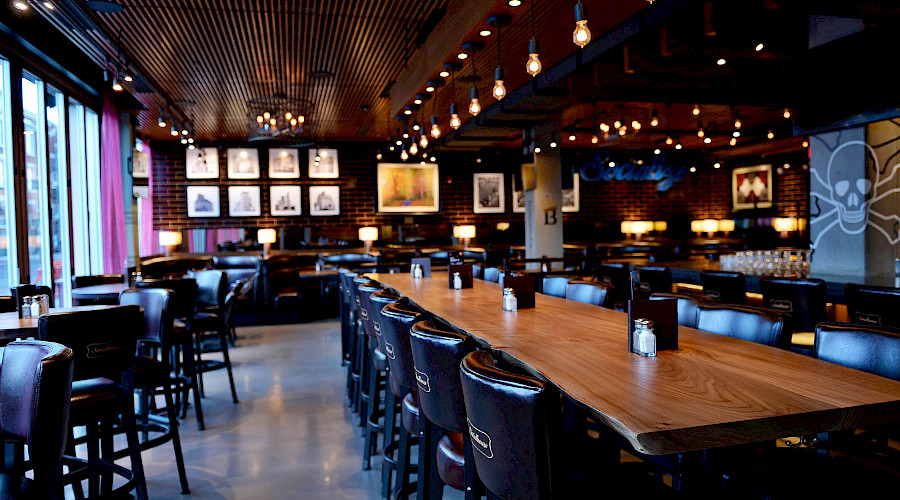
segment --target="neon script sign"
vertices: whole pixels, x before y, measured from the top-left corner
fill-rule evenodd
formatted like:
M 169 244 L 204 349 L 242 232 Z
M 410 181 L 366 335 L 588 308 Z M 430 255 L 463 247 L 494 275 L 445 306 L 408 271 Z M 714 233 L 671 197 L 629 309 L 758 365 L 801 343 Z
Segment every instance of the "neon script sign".
M 598 152 L 593 159 L 580 168 L 581 177 L 588 181 L 609 181 L 613 180 L 630 181 L 657 181 L 657 191 L 666 191 L 679 181 L 685 178 L 689 170 L 689 166 L 665 164 L 664 154 L 656 156 L 652 162 L 639 163 L 635 160 L 616 164 L 614 167 L 609 167 L 610 158 L 608 153 Z

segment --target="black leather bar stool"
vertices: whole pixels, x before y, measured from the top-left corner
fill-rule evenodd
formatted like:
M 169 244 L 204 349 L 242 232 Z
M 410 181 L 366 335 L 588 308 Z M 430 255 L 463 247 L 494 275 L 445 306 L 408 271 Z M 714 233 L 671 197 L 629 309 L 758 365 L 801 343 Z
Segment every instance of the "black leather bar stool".
M 360 398 L 364 388 L 365 380 L 363 371 L 366 363 L 366 355 L 365 357 L 367 343 L 363 324 L 363 320 L 358 289 L 359 285 L 371 281 L 366 275 L 357 275 L 352 278 L 350 287 L 355 316 L 352 328 L 354 354 L 353 379 L 354 390 L 351 396 L 351 407 L 354 412 L 360 411 Z
M 639 281 L 636 286 L 635 298 L 646 299 L 653 293 L 668 293 L 672 292 L 672 276 L 670 268 L 666 266 L 643 266 L 637 268 L 638 278 Z
M 466 498 L 470 500 L 481 497 L 483 487 L 477 479 L 471 439 L 467 427 L 466 416 L 459 373 L 459 366 L 465 356 L 476 349 L 476 343 L 467 335 L 442 328 L 431 321 L 421 321 L 414 324 L 409 333 L 420 407 L 420 440 L 418 470 L 418 498 L 441 499 L 444 484 L 465 492 Z
M 632 298 L 630 274 L 631 266 L 629 263 L 604 263 L 599 265 L 596 275 L 597 281 L 608 283 L 613 287 L 611 301 L 612 307 L 618 310 L 624 310 L 628 300 Z
M 700 275 L 700 279 L 704 294 L 711 298 L 718 303 L 733 304 L 746 304 L 746 280 L 744 274 L 737 272 L 715 271 L 701 271 Z
M 383 447 L 393 441 L 395 424 L 396 404 L 393 394 L 387 386 L 388 367 L 387 358 L 384 352 L 384 342 L 381 327 L 382 316 L 381 311 L 386 305 L 401 300 L 399 296 L 388 290 L 383 290 L 372 293 L 368 298 L 370 315 L 373 319 L 372 323 L 373 335 L 369 340 L 375 343 L 372 352 L 372 368 L 370 378 L 370 393 L 375 395 L 372 399 L 366 421 L 363 455 L 363 470 L 369 470 L 371 457 L 376 453 L 377 443 L 377 434 L 383 434 Z M 384 390 L 383 404 L 379 393 Z M 383 423 L 379 423 L 379 418 L 383 418 Z
M 666 293 L 658 292 L 650 295 L 649 300 L 656 300 L 673 299 L 677 300 L 677 305 L 678 323 L 680 325 L 692 328 L 696 328 L 697 322 L 697 309 L 699 304 L 706 304 L 715 303 L 712 299 L 704 295 L 696 294 L 674 293 Z
M 344 279 L 344 275 L 350 271 L 346 268 L 338 268 L 339 275 L 338 280 L 339 304 L 339 316 L 341 327 L 341 366 L 347 366 L 350 360 L 349 319 L 349 296 L 345 288 Z
M 419 413 L 416 378 L 410 343 L 410 329 L 416 322 L 426 319 L 424 311 L 406 301 L 398 301 L 384 306 L 381 312 L 381 327 L 389 369 L 389 385 L 395 396 L 400 400 L 402 425 L 399 429 L 399 438 L 395 451 L 392 444 L 385 445 L 383 453 L 384 460 L 389 463 L 394 462 L 397 471 L 394 491 L 398 497 L 405 498 L 410 492 L 409 478 L 412 472 L 418 473 L 416 465 L 410 462 L 411 445 L 418 443 L 419 427 Z M 390 495 L 390 466 L 385 467 L 387 483 L 383 483 L 383 496 Z
M 358 273 L 348 270 L 339 274 L 339 278 L 342 292 L 342 297 L 346 302 L 345 313 L 347 345 L 347 384 L 346 382 L 348 406 L 354 407 L 354 394 L 358 392 L 359 388 L 359 373 L 358 369 L 359 361 L 357 358 L 356 345 L 356 335 L 355 331 L 356 323 L 357 306 L 355 300 L 355 294 L 353 290 L 355 286 L 353 279 L 357 277 Z
M 544 276 L 542 280 L 542 286 L 541 293 L 548 295 L 562 298 L 566 298 L 566 291 L 568 282 L 576 278 L 572 276 L 561 275 L 557 276 L 549 275 L 551 276 Z
M 4 470 L 0 475 L 0 498 L 11 499 L 41 498 L 59 500 L 64 499 L 62 457 L 64 452 L 68 430 L 74 359 L 73 351 L 62 344 L 29 340 L 13 341 L 3 349 L 0 361 L 0 440 L 2 445 L 10 443 L 27 445 L 33 480 L 26 480 L 24 474 L 24 464 L 19 463 L 20 454 L 16 452 L 15 463 L 11 470 Z
M 78 496 L 79 487 L 74 484 L 87 478 L 89 483 L 89 498 L 97 498 L 102 494 L 112 496 L 134 490 L 138 500 L 148 500 L 136 427 L 132 382 L 138 334 L 143 327 L 144 318 L 140 306 L 128 305 L 105 309 L 43 314 L 39 321 L 39 339 L 70 346 L 74 355 L 74 367 L 68 444 L 64 462 L 69 468 L 65 482 L 72 482 Z M 127 439 L 131 465 L 130 470 L 114 463 L 113 426 L 120 423 Z M 76 458 L 72 427 L 82 426 L 86 427 L 87 460 Z M 113 490 L 112 473 L 126 478 L 125 483 Z
M 776 347 L 786 349 L 790 348 L 791 330 L 790 325 L 783 314 L 772 309 L 730 304 L 697 304 L 697 329 Z
M 571 280 L 567 283 L 565 299 L 604 307 L 608 307 L 608 301 L 612 288 L 609 284 L 598 282 L 578 280 Z
M 373 311 L 369 298 L 371 294 L 384 290 L 383 286 L 374 280 L 358 285 L 358 291 L 360 302 L 360 314 L 365 335 L 365 345 L 362 375 L 363 383 L 360 398 L 359 424 L 364 430 L 364 436 L 367 428 L 367 423 L 373 409 L 379 405 L 373 403 L 373 399 L 377 398 L 378 393 L 377 389 L 378 371 L 373 367 L 374 361 L 374 352 L 377 342 L 375 336 Z
M 760 287 L 765 306 L 787 314 L 793 332 L 791 342 L 791 350 L 805 354 L 813 354 L 816 324 L 827 320 L 827 291 L 825 282 L 821 279 L 761 277 L 760 282 Z
M 201 396 L 205 396 L 203 385 L 203 374 L 223 369 L 226 371 L 234 404 L 238 403 L 229 351 L 228 328 L 226 321 L 226 302 L 229 284 L 225 273 L 217 270 L 205 270 L 192 273 L 197 283 L 196 308 L 190 321 L 190 330 L 195 343 L 196 366 Z M 203 359 L 203 353 L 219 352 L 223 359 Z
M 368 341 L 368 330 L 372 327 L 367 325 L 371 320 L 369 312 L 363 305 L 363 293 L 372 293 L 383 288 L 376 282 L 371 280 L 367 277 L 361 276 L 354 279 L 354 300 L 357 305 L 357 321 L 356 330 L 359 367 L 359 384 L 358 391 L 355 396 L 357 403 L 355 410 L 359 412 L 359 427 L 365 428 L 368 399 L 368 379 L 372 361 L 371 348 Z M 360 287 L 365 288 L 365 292 L 360 291 Z
M 900 289 L 890 287 L 870 286 L 848 283 L 845 286 L 845 299 L 849 317 L 851 322 L 876 326 L 900 327 Z

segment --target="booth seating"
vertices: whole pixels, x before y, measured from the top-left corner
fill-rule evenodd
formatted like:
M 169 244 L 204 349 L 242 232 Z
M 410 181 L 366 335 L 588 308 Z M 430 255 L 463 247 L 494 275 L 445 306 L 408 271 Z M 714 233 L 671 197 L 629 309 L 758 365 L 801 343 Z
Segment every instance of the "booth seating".
M 779 348 L 786 349 L 790 348 L 791 328 L 784 314 L 772 309 L 740 305 L 724 304 L 697 304 L 697 329 L 759 343 Z
M 317 253 L 282 253 L 269 255 L 261 259 L 259 275 L 256 284 L 255 298 L 258 312 L 272 313 L 277 312 L 298 312 L 303 303 L 306 290 L 302 289 L 299 275 L 300 271 L 315 269 L 315 265 L 318 259 Z
M 694 328 L 697 328 L 697 309 L 700 304 L 709 304 L 715 302 L 705 295 L 681 293 L 666 293 L 661 292 L 654 293 L 648 298 L 651 300 L 660 300 L 673 299 L 677 300 L 678 325 Z
M 342 267 L 358 271 L 367 270 L 376 271 L 376 264 L 380 263 L 379 255 L 374 253 L 367 253 L 358 248 L 353 251 L 339 252 L 325 252 L 318 254 L 318 258 L 323 264 L 326 269 Z

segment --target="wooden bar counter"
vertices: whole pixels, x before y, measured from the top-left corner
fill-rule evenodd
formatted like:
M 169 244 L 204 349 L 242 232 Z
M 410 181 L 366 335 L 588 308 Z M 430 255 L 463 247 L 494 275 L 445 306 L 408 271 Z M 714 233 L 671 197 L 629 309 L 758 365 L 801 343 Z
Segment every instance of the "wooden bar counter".
M 479 340 L 516 365 L 553 384 L 596 418 L 626 438 L 638 452 L 655 455 L 690 451 L 833 430 L 900 422 L 900 382 L 862 372 L 779 349 L 684 327 L 679 328 L 679 350 L 659 352 L 657 358 L 644 358 L 626 351 L 627 314 L 594 306 L 538 294 L 535 309 L 502 312 L 500 285 L 476 279 L 472 289 L 450 290 L 446 273 L 434 273 L 431 278 L 414 279 L 408 274 L 371 274 L 367 275 L 393 289 L 436 316 Z

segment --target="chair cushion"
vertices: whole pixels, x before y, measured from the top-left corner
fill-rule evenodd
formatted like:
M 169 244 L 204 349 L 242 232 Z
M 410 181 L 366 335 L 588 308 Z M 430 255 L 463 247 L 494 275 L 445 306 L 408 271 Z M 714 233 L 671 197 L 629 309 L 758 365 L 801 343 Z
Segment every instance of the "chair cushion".
M 393 395 L 398 398 L 402 398 L 408 391 L 398 383 L 391 372 L 388 377 L 389 381 L 389 387 Z
M 70 413 L 70 425 L 83 425 L 87 422 L 96 420 L 98 416 L 106 415 L 119 412 L 128 401 L 125 393 L 117 383 L 107 378 L 96 378 L 72 382 L 72 387 Z
M 436 460 L 438 472 L 443 482 L 452 487 L 459 490 L 465 490 L 465 457 L 463 439 L 463 435 L 459 433 L 450 431 L 439 440 L 436 456 Z
M 412 435 L 418 435 L 419 410 L 416 392 L 410 392 L 403 398 L 401 409 L 401 417 L 404 428 Z

